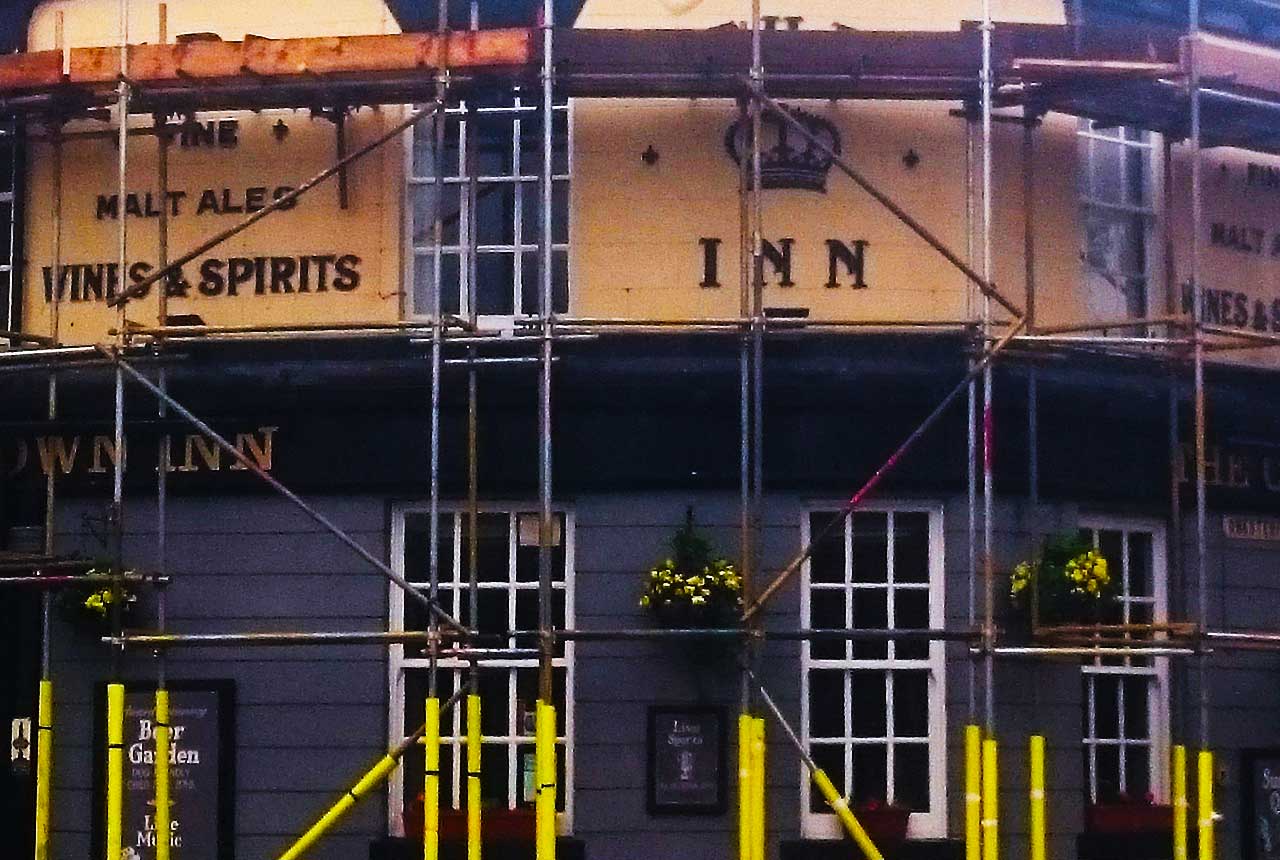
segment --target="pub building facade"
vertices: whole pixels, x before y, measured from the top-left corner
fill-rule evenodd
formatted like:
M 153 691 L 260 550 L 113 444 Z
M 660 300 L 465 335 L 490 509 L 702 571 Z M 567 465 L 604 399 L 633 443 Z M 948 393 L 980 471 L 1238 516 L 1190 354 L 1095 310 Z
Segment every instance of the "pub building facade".
M 578 630 L 652 627 L 640 591 L 690 514 L 720 556 L 738 556 L 740 376 L 737 330 L 664 331 L 661 322 L 739 317 L 739 163 L 748 156 L 737 103 L 726 97 L 562 95 L 546 118 L 530 84 L 472 87 L 448 102 L 439 175 L 429 120 L 378 148 L 326 184 L 187 264 L 164 284 L 169 322 L 216 327 L 409 323 L 429 316 L 438 278 L 443 312 L 476 319 L 508 360 L 478 370 L 479 629 L 492 634 L 538 626 L 538 369 L 515 333 L 538 310 L 541 134 L 552 123 L 552 311 L 565 319 L 649 320 L 650 326 L 575 329 L 555 343 L 552 396 L 555 625 Z M 1163 359 L 1172 328 L 1121 323 L 1177 315 L 1192 304 L 1192 244 L 1200 246 L 1202 320 L 1227 330 L 1280 333 L 1280 157 L 1216 143 L 1202 152 L 1202 235 L 1193 236 L 1190 153 L 1181 136 L 1047 109 L 1032 116 L 999 105 L 992 133 L 994 284 L 1021 303 L 1033 279 L 1037 331 L 1113 319 L 1116 349 L 1079 350 L 1064 338 L 1019 341 L 994 366 L 994 586 L 1002 625 L 1017 627 L 1006 599 L 1009 572 L 1054 533 L 1079 533 L 1107 557 L 1128 623 L 1200 620 L 1213 629 L 1271 629 L 1280 599 L 1280 390 L 1271 349 L 1215 350 L 1207 363 L 1207 616 L 1198 604 L 1190 363 Z M 982 298 L 956 269 L 844 177 L 826 154 L 768 113 L 763 124 L 763 307 L 788 321 L 764 337 L 759 565 L 767 578 L 784 567 L 968 371 Z M 408 105 L 197 111 L 173 117 L 167 194 L 159 188 L 151 116 L 134 117 L 123 197 L 110 117 L 71 116 L 57 167 L 48 127 L 31 119 L 12 136 L 10 328 L 50 336 L 66 346 L 112 342 L 117 313 L 106 301 L 155 270 L 162 209 L 171 257 L 273 201 L 407 117 Z M 174 857 L 275 857 L 419 722 L 429 662 L 418 646 L 176 648 L 165 665 L 178 710 Z M 1051 856 L 1099 856 L 1085 819 L 1093 804 L 1170 802 L 1172 744 L 1197 744 L 1199 679 L 1206 676 L 1222 857 L 1272 857 L 1276 807 L 1268 762 L 1280 759 L 1274 656 L 1215 652 L 1204 676 L 1179 655 L 996 660 L 993 698 L 1001 761 L 1002 851 L 1025 850 L 1028 735 L 1047 737 Z M 164 348 L 168 390 L 247 455 L 418 587 L 427 581 L 430 349 L 419 337 L 183 337 Z M 600 859 L 731 856 L 735 849 L 737 667 L 730 649 L 650 640 L 561 643 L 555 661 L 562 850 Z M 166 626 L 180 633 L 419 629 L 425 616 L 366 563 L 195 430 L 158 414 L 154 397 L 126 388 L 123 557 L 129 571 L 156 570 L 158 440 L 167 433 Z M 963 834 L 963 726 L 971 720 L 975 663 L 967 642 L 773 641 L 764 645 L 759 672 L 810 753 L 852 802 L 909 808 L 908 854 L 959 856 Z M 962 396 L 766 609 L 765 628 L 970 629 L 971 574 L 970 415 Z M 57 420 L 46 420 L 48 372 L 6 370 L 0 438 L 5 550 L 41 547 L 46 477 L 56 475 L 58 554 L 109 557 L 113 374 L 84 364 L 59 371 Z M 783 99 L 786 111 L 957 252 L 975 259 L 981 138 L 970 89 L 953 98 Z M 57 706 L 53 858 L 74 860 L 101 850 L 102 691 L 113 661 L 95 633 L 56 611 L 50 639 Z M 434 4 L 302 0 L 286 4 L 167 0 L 164 38 L 179 42 L 382 34 L 434 27 Z M 483 667 L 482 790 L 493 821 L 530 806 L 537 661 L 517 655 Z M 980 2 L 857 3 L 765 1 L 767 35 L 805 51 L 860 31 L 901 31 L 919 39 L 977 38 Z M 439 566 L 444 609 L 467 616 L 467 373 L 462 349 L 446 344 L 441 380 Z M 1162 52 L 1187 24 L 1177 4 L 996 0 L 996 30 L 1063 47 L 1091 26 Z M 6 590 L 3 706 L 14 719 L 4 829 L 29 856 L 33 771 L 24 745 L 39 675 L 38 598 Z M 847 856 L 839 825 L 776 724 L 768 728 L 768 849 L 771 857 Z M 557 5 L 558 26 L 575 34 L 644 31 L 653 52 L 686 31 L 742 32 L 749 5 L 735 0 L 589 0 Z M 419 749 L 306 856 L 363 858 L 421 827 L 422 753 Z M 125 844 L 132 858 L 154 857 L 148 703 L 157 658 L 129 649 L 119 660 L 129 699 Z M 12 47 L 31 51 L 116 44 L 116 0 L 48 0 L 26 10 Z M 1212 39 L 1274 64 L 1280 16 L 1260 2 L 1205 2 Z M 441 799 L 459 808 L 467 790 L 460 716 L 445 717 Z M 536 27 L 534 2 L 479 2 L 477 26 Z M 162 42 L 157 3 L 133 0 L 131 42 Z M 131 322 L 157 323 L 159 284 L 127 305 Z M 155 593 L 140 587 L 131 625 L 153 626 Z M 442 695 L 465 682 L 466 662 L 444 659 Z M 116 263 L 119 219 L 128 223 L 128 266 Z M 882 321 L 859 332 L 804 321 Z M 472 10 L 450 3 L 451 26 L 466 30 Z M 699 748 L 691 758 L 672 753 L 681 738 Z

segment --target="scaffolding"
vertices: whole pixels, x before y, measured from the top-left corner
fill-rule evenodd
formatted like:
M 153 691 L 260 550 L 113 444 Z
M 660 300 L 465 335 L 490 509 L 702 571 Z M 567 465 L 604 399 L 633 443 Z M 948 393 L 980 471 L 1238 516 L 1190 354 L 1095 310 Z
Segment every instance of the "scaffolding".
M 1220 75 L 1241 59 L 1201 32 L 1199 0 L 1189 0 L 1189 30 L 1166 40 L 1068 27 L 998 26 L 986 0 L 977 26 L 954 33 L 765 32 L 759 0 L 750 0 L 750 31 L 664 32 L 669 48 L 655 52 L 653 36 L 623 31 L 575 31 L 558 25 L 553 0 L 540 0 L 540 25 L 526 30 L 481 30 L 478 0 L 471 0 L 471 29 L 451 30 L 446 0 L 440 0 L 434 33 L 183 45 L 169 42 L 162 3 L 159 44 L 131 45 L 128 3 L 120 0 L 118 46 L 66 48 L 59 23 L 57 50 L 0 58 L 0 111 L 20 122 L 43 121 L 54 161 L 52 275 L 59 284 L 63 258 L 62 161 L 67 122 L 91 111 L 113 108 L 122 202 L 133 135 L 156 137 L 158 187 L 167 192 L 171 112 L 282 106 L 418 103 L 404 119 L 259 211 L 170 259 L 167 212 L 160 207 L 158 264 L 152 274 L 109 299 L 118 313 L 110 344 L 63 346 L 59 328 L 60 291 L 54 289 L 49 335 L 8 330 L 0 370 L 48 373 L 47 418 L 58 419 L 58 373 L 72 367 L 106 367 L 114 373 L 114 440 L 123 450 L 125 382 L 154 395 L 161 424 L 175 414 L 363 559 L 428 613 L 428 630 L 192 634 L 168 631 L 165 616 L 168 434 L 161 433 L 157 486 L 158 563 L 150 574 L 126 573 L 123 549 L 125 507 L 122 456 L 114 457 L 110 522 L 114 560 L 109 576 L 62 575 L 83 563 L 56 555 L 56 469 L 46 475 L 44 554 L 4 560 L 0 585 L 43 591 L 36 860 L 48 858 L 53 705 L 50 660 L 50 594 L 68 584 L 106 581 L 118 597 L 126 584 L 146 584 L 159 590 L 156 631 L 124 630 L 119 598 L 113 602 L 108 785 L 108 860 L 119 857 L 121 652 L 131 647 L 156 653 L 158 744 L 168 743 L 165 653 L 173 647 L 415 643 L 430 655 L 428 721 L 384 758 L 282 857 L 299 857 L 340 815 L 387 776 L 409 749 L 427 737 L 429 779 L 441 713 L 463 701 L 478 715 L 478 674 L 487 658 L 538 656 L 538 857 L 554 856 L 555 775 L 552 665 L 558 642 L 724 639 L 740 646 L 741 762 L 740 858 L 763 858 L 763 722 L 756 713 L 773 716 L 869 860 L 879 853 L 757 678 L 761 645 L 767 641 L 940 641 L 967 644 L 971 659 L 966 740 L 965 829 L 968 860 L 998 858 L 994 675 L 996 658 L 1192 657 L 1199 672 L 1200 856 L 1212 858 L 1213 826 L 1207 657 L 1220 650 L 1280 650 L 1280 631 L 1211 630 L 1208 624 L 1205 363 L 1208 352 L 1275 346 L 1280 337 L 1205 324 L 1201 286 L 1202 157 L 1205 142 L 1280 151 L 1266 121 L 1280 105 L 1265 58 L 1246 68 L 1237 93 Z M 415 322 L 239 326 L 173 325 L 162 297 L 154 326 L 126 318 L 130 302 L 192 260 L 335 177 L 344 188 L 347 167 L 414 126 L 431 126 L 435 180 L 441 182 L 445 107 L 460 94 L 496 83 L 537 87 L 541 113 L 538 310 L 504 338 L 481 328 L 473 295 L 466 317 L 444 313 L 440 272 L 443 216 L 438 193 L 430 216 L 435 265 L 430 317 Z M 742 626 L 716 629 L 557 629 L 553 612 L 552 372 L 558 343 L 638 332 L 657 335 L 702 332 L 737 338 L 739 375 L 739 551 L 744 585 Z M 1129 356 L 1164 361 L 1171 379 L 1188 364 L 1194 412 L 1196 613 L 1176 623 L 1039 627 L 1030 646 L 1003 641 L 996 623 L 994 551 L 994 364 L 1009 354 Z M 581 317 L 554 313 L 552 263 L 553 110 L 556 97 L 673 96 L 736 98 L 741 159 L 739 177 L 739 313 L 735 317 L 664 319 Z M 168 393 L 166 363 L 191 345 L 351 338 L 407 341 L 429 345 L 429 588 L 422 592 Z M 1049 111 L 1148 128 L 1185 141 L 1191 164 L 1191 307 L 1181 311 L 1170 272 L 1166 314 L 1055 327 L 1037 325 L 1033 218 L 1026 216 L 1026 292 L 1020 300 L 993 282 L 993 125 L 1000 107 L 1022 107 L 1025 204 L 1032 205 L 1037 122 Z M 969 370 L 817 535 L 770 579 L 761 561 L 765 344 L 777 332 L 856 335 L 860 332 L 956 331 L 973 343 Z M 968 409 L 968 626 L 960 629 L 765 629 L 761 609 L 961 397 Z M 762 124 L 766 116 L 782 122 L 966 278 L 978 312 L 953 321 L 810 319 L 771 316 L 764 307 Z M 495 636 L 478 633 L 478 406 L 480 370 L 512 361 L 536 366 L 538 374 L 538 626 Z M 967 137 L 967 249 L 955 251 L 780 105 L 776 98 L 925 99 L 961 102 Z M 443 366 L 466 367 L 469 617 L 452 617 L 439 603 L 440 405 Z M 436 666 L 446 656 L 469 661 L 468 686 L 440 702 Z M 468 835 L 479 859 L 479 759 L 468 765 Z M 1179 394 L 1170 382 L 1170 473 L 1179 458 Z M 117 264 L 123 273 L 130 258 L 126 216 L 118 219 Z M 167 761 L 157 754 L 157 809 L 167 810 Z M 1237 121 L 1205 117 L 1204 104 L 1241 106 Z M 864 68 L 846 73 L 833 59 L 856 47 Z M 1180 487 L 1172 477 L 1170 523 L 1181 528 Z M 470 290 L 476 290 L 476 229 L 469 230 Z M 1185 748 L 1174 787 L 1185 817 Z M 130 116 L 153 115 L 151 129 L 130 129 Z M 466 193 L 475 201 L 477 171 L 469 169 Z M 463 350 L 463 358 L 445 358 L 445 345 Z M 489 354 L 513 346 L 528 354 Z M 1043 838 L 1043 794 L 1036 832 Z M 138 368 L 155 366 L 155 382 Z

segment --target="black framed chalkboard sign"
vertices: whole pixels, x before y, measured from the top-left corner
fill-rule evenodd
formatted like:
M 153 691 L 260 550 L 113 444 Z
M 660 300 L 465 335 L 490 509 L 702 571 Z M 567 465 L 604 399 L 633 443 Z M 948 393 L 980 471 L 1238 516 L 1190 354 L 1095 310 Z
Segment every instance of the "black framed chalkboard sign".
M 1244 860 L 1280 860 L 1280 748 L 1245 749 L 1241 755 L 1241 784 L 1244 789 L 1241 806 L 1242 818 L 1241 824 L 1242 850 Z
M 172 801 L 170 842 L 175 855 L 187 860 L 234 860 L 235 721 L 235 683 L 231 680 L 169 680 L 166 685 L 170 693 L 171 752 L 170 771 Z M 123 839 L 127 857 L 152 860 L 159 835 L 154 825 L 154 755 L 155 681 L 125 681 L 124 796 Z M 103 786 L 105 770 L 106 684 L 98 684 L 95 691 L 93 786 Z M 105 839 L 102 789 L 94 790 L 92 843 L 95 856 L 102 856 Z
M 647 725 L 647 804 L 650 815 L 719 815 L 727 812 L 727 718 L 725 709 L 717 706 L 697 706 L 655 705 L 649 707 Z

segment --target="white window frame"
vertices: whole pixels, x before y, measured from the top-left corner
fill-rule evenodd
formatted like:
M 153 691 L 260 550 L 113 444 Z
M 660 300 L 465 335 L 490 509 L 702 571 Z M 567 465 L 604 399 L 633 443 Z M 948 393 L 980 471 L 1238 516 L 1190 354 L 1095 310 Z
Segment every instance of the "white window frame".
M 540 94 L 530 91 L 523 93 L 516 91 L 511 105 L 476 107 L 473 112 L 480 114 L 512 115 L 512 173 L 497 175 L 480 174 L 476 179 L 479 184 L 513 184 L 513 243 L 477 244 L 476 254 L 497 254 L 513 257 L 512 314 L 480 314 L 477 319 L 481 328 L 509 332 L 514 329 L 515 320 L 536 315 L 539 308 L 523 308 L 523 257 L 539 252 L 539 241 L 524 241 L 524 199 L 527 194 L 539 194 L 540 163 L 527 166 L 521 163 L 522 152 L 519 143 L 523 116 L 538 116 L 542 111 Z M 402 215 L 404 310 L 406 319 L 422 319 L 430 316 L 430 309 L 415 309 L 415 261 L 420 256 L 430 258 L 436 251 L 429 239 L 420 244 L 414 241 L 414 188 L 435 184 L 435 176 L 417 176 L 414 163 L 414 134 L 434 133 L 432 123 L 422 123 L 405 130 L 403 153 L 404 196 Z M 458 240 L 456 244 L 441 244 L 441 258 L 455 255 L 459 262 L 459 281 L 458 314 L 465 318 L 470 314 L 468 249 L 469 245 L 470 203 L 466 188 L 467 105 L 464 101 L 446 109 L 446 115 L 458 118 L 456 174 L 451 166 L 444 166 L 444 186 L 460 186 Z M 574 169 L 573 99 L 553 109 L 566 116 L 566 173 L 553 173 L 552 182 L 566 185 L 566 233 L 572 230 L 572 177 Z M 572 307 L 572 268 L 569 258 L 569 241 L 552 243 L 553 261 L 557 254 L 563 254 L 566 262 L 566 294 Z
M 1081 666 L 1082 675 L 1142 676 L 1150 679 L 1148 698 L 1148 743 L 1109 739 L 1103 743 L 1121 747 L 1120 776 L 1123 791 L 1125 746 L 1147 746 L 1149 750 L 1150 790 L 1159 803 L 1168 798 L 1169 714 L 1169 657 L 1139 658 L 1149 660 L 1149 665 L 1134 665 L 1134 658 L 1125 657 L 1122 665 L 1104 665 L 1101 657 Z M 1123 532 L 1126 548 L 1130 532 L 1148 533 L 1151 539 L 1151 594 L 1149 598 L 1121 599 L 1124 622 L 1129 621 L 1132 603 L 1149 602 L 1152 606 L 1152 622 L 1158 624 L 1167 620 L 1168 582 L 1166 531 L 1163 523 L 1157 520 L 1098 515 L 1080 517 L 1079 528 L 1095 531 L 1118 531 Z M 1093 684 L 1083 702 L 1087 724 L 1082 743 L 1087 753 L 1092 753 L 1098 743 L 1095 724 L 1096 705 L 1093 699 Z M 1097 783 L 1096 755 L 1090 754 L 1084 777 L 1088 800 L 1097 802 Z M 1115 559 L 1108 559 L 1111 575 L 1120 574 L 1121 594 L 1128 591 L 1128 551 L 1117 569 Z M 1125 715 L 1122 685 L 1118 691 L 1117 716 L 1120 738 L 1124 738 Z M 1166 638 L 1163 633 L 1155 635 L 1156 639 Z
M 563 642 L 563 656 L 553 659 L 553 666 L 565 669 L 564 734 L 556 738 L 564 749 L 564 784 L 558 787 L 558 793 L 564 800 L 564 810 L 557 815 L 557 831 L 563 835 L 573 833 L 574 787 L 574 642 Z M 405 671 L 429 668 L 428 658 L 406 657 L 404 644 L 394 644 L 388 647 L 388 743 L 393 747 L 406 739 L 400 730 L 405 724 Z M 505 743 L 510 750 L 533 737 L 516 726 L 515 669 L 537 669 L 538 659 L 485 659 L 483 671 L 508 670 L 508 733 L 504 736 L 482 736 L 483 743 Z M 492 503 L 481 504 L 480 514 L 507 514 L 511 520 L 509 535 L 509 612 L 514 604 L 516 590 L 537 590 L 537 581 L 515 583 L 515 567 L 520 517 L 537 516 L 537 502 Z M 563 518 L 564 581 L 552 587 L 565 592 L 565 627 L 573 627 L 575 607 L 575 517 L 573 511 L 560 505 L 552 514 Z M 404 563 L 406 514 L 430 515 L 426 503 L 394 504 L 391 517 L 391 568 L 408 579 Z M 466 511 L 464 505 L 440 504 L 440 515 L 454 517 L 451 570 L 456 588 L 467 589 L 461 530 Z M 397 767 L 388 779 L 387 814 L 389 833 L 403 835 L 404 768 Z M 465 737 L 461 730 L 462 708 L 456 707 L 442 718 L 441 742 L 458 750 L 465 749 Z M 403 590 L 392 582 L 389 588 L 388 631 L 403 631 L 405 599 Z M 465 800 L 462 755 L 452 755 L 453 808 L 461 808 Z M 508 756 L 508 803 L 514 800 L 521 776 L 515 756 Z M 438 660 L 440 670 L 466 669 L 468 661 L 455 658 Z M 440 570 L 442 579 L 448 569 L 442 557 Z
M 1091 209 L 1130 214 L 1140 217 L 1145 221 L 1144 288 L 1144 305 L 1139 316 L 1155 316 L 1155 308 L 1163 306 L 1162 286 L 1165 279 L 1165 265 L 1163 237 L 1167 228 L 1167 214 L 1164 210 L 1164 175 L 1163 136 L 1155 132 L 1146 130 L 1146 141 L 1129 140 L 1123 136 L 1131 129 L 1123 128 L 1121 139 L 1091 129 L 1089 119 L 1081 119 L 1076 131 L 1077 145 L 1082 149 L 1080 157 L 1081 186 L 1092 180 L 1094 166 L 1093 151 L 1100 146 L 1118 147 L 1124 150 L 1137 149 L 1146 153 L 1148 200 L 1145 206 L 1104 200 L 1093 196 L 1081 187 L 1076 190 L 1080 217 L 1081 248 L 1087 239 L 1087 212 Z M 1090 278 L 1102 277 L 1101 273 L 1095 273 L 1082 249 L 1080 256 L 1081 272 L 1085 290 L 1091 290 Z M 1120 158 L 1121 184 L 1127 186 L 1128 160 Z M 1132 337 L 1136 331 L 1129 329 L 1115 332 Z
M 809 678 L 811 669 L 928 669 L 929 812 L 912 812 L 909 819 L 908 835 L 913 838 L 944 838 L 947 834 L 947 793 L 946 655 L 944 641 L 929 642 L 929 657 L 923 660 L 881 659 L 816 659 L 811 656 L 811 642 L 803 641 L 801 648 L 801 742 L 810 749 Z M 915 502 L 881 502 L 859 509 L 858 513 L 925 513 L 929 519 L 929 577 L 926 587 L 930 594 L 928 622 L 931 628 L 940 629 L 945 625 L 945 548 L 942 504 Z M 812 781 L 803 764 L 800 769 L 801 791 L 801 833 L 806 838 L 839 838 L 843 831 L 836 814 L 811 812 Z M 810 515 L 839 511 L 844 502 L 825 504 L 809 503 L 802 513 L 801 542 L 808 547 L 811 537 Z M 807 630 L 811 617 L 811 566 L 807 560 L 802 567 L 801 624 Z M 889 582 L 892 586 L 894 546 L 893 532 L 890 524 L 888 543 Z M 889 618 L 893 619 L 893 593 L 899 584 L 888 589 L 887 603 Z M 886 686 L 886 710 L 892 715 L 892 683 Z M 892 785 L 892 755 L 888 757 L 889 780 Z M 851 558 L 846 550 L 846 577 Z M 891 734 L 893 721 L 890 717 L 887 723 Z M 845 535 L 851 524 L 846 519 Z

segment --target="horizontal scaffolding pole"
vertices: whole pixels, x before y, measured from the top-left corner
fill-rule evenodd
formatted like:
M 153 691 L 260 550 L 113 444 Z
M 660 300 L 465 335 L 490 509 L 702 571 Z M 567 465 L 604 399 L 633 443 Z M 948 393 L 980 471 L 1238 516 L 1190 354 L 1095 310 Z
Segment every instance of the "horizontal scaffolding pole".
M 89 585 L 140 584 L 167 584 L 170 579 L 166 576 L 158 576 L 139 574 L 123 574 L 118 576 L 109 574 L 85 574 L 83 575 L 67 575 L 0 577 L 0 587 L 13 587 L 30 588 L 38 590 Z

